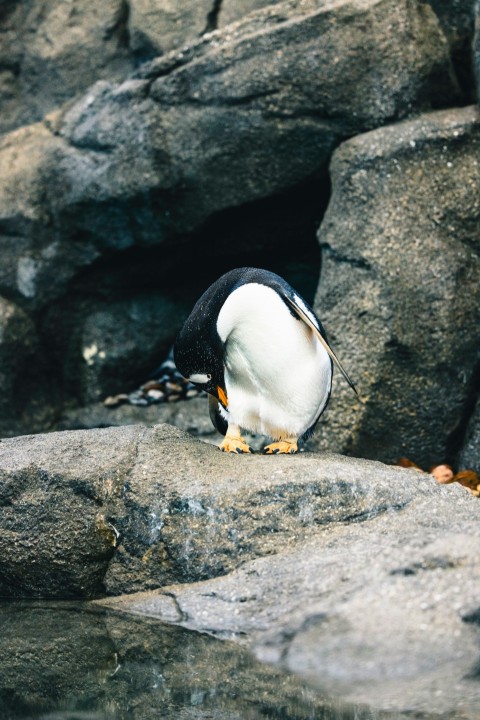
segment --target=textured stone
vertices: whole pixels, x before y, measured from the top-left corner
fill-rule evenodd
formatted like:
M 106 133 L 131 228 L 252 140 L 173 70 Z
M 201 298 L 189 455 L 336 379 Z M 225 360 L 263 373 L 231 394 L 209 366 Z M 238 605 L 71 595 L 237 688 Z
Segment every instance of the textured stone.
M 99 601 L 108 607 L 172 623 L 241 643 L 251 648 L 259 659 L 279 665 L 299 675 L 325 694 L 388 711 L 442 714 L 474 719 L 480 707 L 480 689 L 478 683 L 478 601 L 476 589 L 480 580 L 478 516 L 479 504 L 462 488 L 450 486 L 447 492 L 416 471 L 405 471 L 401 476 L 403 484 L 417 488 L 411 503 L 355 522 L 325 525 L 314 537 L 266 557 L 244 563 L 238 570 L 219 578 L 188 585 L 173 585 L 153 591 Z
M 98 304 L 79 321 L 76 332 L 70 333 L 68 325 L 65 332 L 67 346 L 63 358 L 65 373 L 65 385 L 70 387 L 82 405 L 104 399 L 107 395 L 124 390 L 130 391 L 134 389 L 139 378 L 146 377 L 158 364 L 158 359 L 166 357 L 177 333 L 179 324 L 187 317 L 189 309 L 186 303 L 175 301 L 165 295 L 153 292 L 148 294 L 139 294 L 127 300 Z M 57 332 L 61 321 L 71 324 L 71 319 L 63 317 L 60 310 L 59 322 L 55 324 Z
M 0 133 L 39 120 L 48 112 L 84 91 L 95 80 L 107 77 L 119 79 L 130 72 L 134 66 L 128 46 L 126 23 L 128 16 L 128 4 L 122 0 L 106 0 L 100 3 L 90 0 L 80 2 L 60 2 L 56 0 L 22 0 L 22 2 L 5 2 L 0 13 L 0 100 L 2 107 L 0 122 Z
M 474 719 L 480 700 L 478 685 L 473 679 L 478 670 L 478 602 L 476 591 L 480 577 L 479 501 L 458 485 L 441 486 L 424 473 L 333 455 L 302 454 L 282 457 L 228 455 L 165 424 L 154 428 L 128 427 L 24 437 L 0 441 L 0 595 L 14 597 L 91 597 L 103 592 L 131 594 L 101 601 L 108 606 L 242 642 L 260 658 L 300 675 L 320 692 L 386 710 L 442 713 L 455 710 L 459 717 Z M 59 659 L 58 671 L 65 676 Z
M 101 80 L 62 115 L 5 137 L 0 145 L 0 193 L 1 247 L 7 261 L 0 276 L 0 290 L 38 308 L 61 295 L 70 279 L 104 255 L 138 246 L 151 246 L 196 230 L 216 212 L 281 192 L 324 170 L 333 148 L 341 138 L 438 104 L 453 103 L 457 95 L 446 43 L 431 9 L 402 0 L 363 0 L 358 4 L 339 0 L 326 8 L 320 0 L 292 1 L 253 13 L 249 19 L 213 33 L 183 53 L 172 54 L 144 66 L 136 78 L 117 84 Z M 388 48 L 383 44 L 386 33 L 393 39 Z M 18 282 L 19 262 L 24 281 Z
M 222 0 L 220 6 L 220 10 L 218 18 L 218 26 L 223 27 L 233 22 L 240 20 L 245 16 L 252 12 L 256 11 L 271 5 L 279 4 L 282 0 Z
M 129 44 L 137 60 L 144 61 L 194 42 L 208 29 L 208 17 L 213 5 L 213 0 L 184 0 L 180 3 L 172 0 L 129 0 L 130 9 L 128 26 L 129 32 Z
M 479 160 L 480 126 L 476 107 L 425 115 L 414 121 L 388 127 L 350 140 L 336 151 L 331 167 L 333 187 L 331 202 L 318 234 L 323 248 L 322 275 L 315 306 L 337 351 L 358 386 L 361 398 L 357 401 L 337 375 L 331 405 L 317 431 L 314 446 L 390 461 L 406 455 L 425 468 L 446 460 L 453 464 L 463 441 L 465 418 L 471 406 L 471 394 L 476 390 L 480 319 L 480 231 L 480 169 Z
M 0 594 L 23 596 L 39 595 L 53 597 L 90 596 L 105 591 L 116 594 L 178 582 L 197 581 L 228 572 L 249 559 L 276 552 L 315 535 L 322 528 L 391 511 L 408 505 L 418 493 L 429 495 L 437 489 L 418 482 L 417 476 L 399 469 L 333 456 L 299 455 L 295 457 L 230 456 L 170 426 L 162 425 L 150 429 L 136 426 L 23 437 L 0 441 L 1 494 L 0 539 Z

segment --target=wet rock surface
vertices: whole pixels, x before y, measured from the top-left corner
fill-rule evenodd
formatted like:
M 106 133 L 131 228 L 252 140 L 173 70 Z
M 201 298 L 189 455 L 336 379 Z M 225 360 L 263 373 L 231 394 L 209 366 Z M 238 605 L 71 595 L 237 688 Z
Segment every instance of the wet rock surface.
M 388 720 L 390 714 L 380 715 L 366 707 L 354 707 L 309 688 L 298 678 L 255 660 L 249 652 L 231 643 L 221 643 L 209 637 L 156 622 L 95 610 L 79 603 L 36 603 L 32 604 L 0 603 L 0 712 L 3 718 L 59 717 L 64 718 L 159 718 L 184 718 L 216 720 L 278 718 L 279 714 L 287 720 Z
M 245 644 L 260 660 L 272 662 L 301 676 L 322 692 L 391 711 L 458 711 L 469 717 L 480 701 L 476 670 L 478 659 L 478 602 L 476 591 L 480 577 L 479 503 L 463 487 L 439 486 L 428 474 L 340 456 L 309 453 L 280 457 L 227 455 L 167 425 L 152 428 L 132 427 L 58 433 L 0 441 L 1 493 L 0 594 L 12 597 L 93 596 L 105 591 L 116 596 L 99 601 L 116 610 L 151 617 Z
M 333 390 L 334 405 L 317 431 L 313 447 L 329 448 L 333 439 L 345 452 L 391 461 L 405 454 L 427 468 L 442 459 L 455 463 L 478 384 L 480 233 L 480 165 L 479 161 L 480 129 L 478 110 L 473 107 L 428 115 L 354 138 L 336 150 L 331 167 L 333 187 L 332 199 L 318 234 L 323 248 L 322 278 L 315 306 L 340 357 L 349 357 L 348 368 L 360 390 L 360 402 L 353 402 L 348 387 L 340 381 Z

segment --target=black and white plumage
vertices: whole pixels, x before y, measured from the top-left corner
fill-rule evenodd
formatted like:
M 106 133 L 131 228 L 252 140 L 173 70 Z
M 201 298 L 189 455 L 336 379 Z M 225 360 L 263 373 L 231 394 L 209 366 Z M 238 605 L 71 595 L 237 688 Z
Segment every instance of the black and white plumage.
M 216 428 L 226 436 L 220 447 L 228 452 L 251 452 L 241 435 L 241 428 L 270 437 L 275 441 L 263 450 L 267 453 L 290 453 L 298 451 L 298 442 L 309 436 L 326 406 L 331 392 L 333 361 L 337 364 L 353 389 L 353 384 L 329 346 L 322 325 L 311 308 L 287 282 L 272 272 L 254 268 L 238 268 L 227 273 L 211 285 L 198 301 L 177 338 L 174 349 L 175 364 L 182 375 L 210 394 L 210 414 Z

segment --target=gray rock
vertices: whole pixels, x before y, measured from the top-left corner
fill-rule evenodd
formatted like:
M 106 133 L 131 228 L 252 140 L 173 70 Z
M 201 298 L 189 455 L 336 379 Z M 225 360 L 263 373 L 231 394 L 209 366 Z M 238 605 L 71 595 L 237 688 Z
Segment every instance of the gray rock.
M 220 9 L 218 19 L 218 27 L 223 27 L 239 20 L 250 13 L 271 5 L 279 4 L 282 0 L 221 0 Z
M 424 115 L 417 119 L 353 138 L 336 151 L 331 167 L 333 195 L 318 235 L 323 248 L 322 276 L 315 305 L 334 346 L 358 385 L 360 396 L 358 402 L 337 375 L 332 402 L 316 434 L 313 446 L 390 461 L 406 455 L 425 468 L 446 460 L 454 463 L 463 439 L 465 419 L 471 408 L 471 394 L 475 391 L 480 327 L 480 265 L 479 202 L 480 173 L 479 158 L 480 124 L 476 107 Z
M 0 102 L 2 106 L 0 121 L 0 133 L 9 131 L 19 126 L 37 121 L 47 113 L 85 90 L 95 80 L 107 77 L 119 79 L 132 71 L 134 65 L 127 34 L 128 4 L 122 0 L 108 0 L 100 4 L 90 0 L 75 5 L 57 0 L 22 0 L 22 2 L 5 2 L 0 15 Z
M 99 4 L 90 0 L 75 5 L 58 0 L 22 0 L 22 2 L 5 2 L 0 14 L 0 100 L 2 107 L 0 122 L 0 133 L 8 132 L 20 126 L 38 121 L 48 113 L 85 91 L 95 81 L 105 79 L 113 81 L 127 77 L 139 63 L 197 40 L 202 33 L 209 28 L 208 17 L 212 7 L 212 0 L 184 0 L 180 5 L 170 0 L 107 0 Z
M 173 300 L 164 294 L 139 294 L 128 300 L 99 304 L 79 322 L 74 333 L 66 332 L 68 346 L 63 355 L 66 373 L 65 384 L 76 386 L 74 392 L 82 405 L 103 399 L 108 395 L 124 390 L 134 390 L 138 378 L 145 377 L 158 363 L 158 359 L 166 356 L 184 319 L 188 316 L 189 304 Z M 71 318 L 63 317 L 64 322 L 71 323 Z M 79 352 L 82 359 L 79 363 Z
M 23 437 L 0 441 L 0 465 L 1 471 L 0 594 L 17 596 L 90 596 L 103 590 L 116 594 L 178 582 L 192 582 L 228 572 L 249 559 L 276 552 L 317 533 L 320 527 L 366 517 L 407 505 L 418 492 L 434 492 L 406 471 L 333 456 L 300 455 L 294 458 L 255 456 L 240 458 L 226 454 L 170 426 L 162 425 L 151 428 L 134 426 Z
M 213 6 L 213 0 L 185 0 L 181 3 L 171 0 L 130 0 L 128 25 L 129 33 L 129 44 L 136 57 L 142 60 L 146 60 L 192 43 L 208 29 L 208 16 Z
M 148 426 L 163 423 L 167 423 L 205 441 L 218 444 L 222 438 L 213 426 L 209 416 L 207 396 L 201 396 L 190 400 L 152 405 L 144 407 L 125 404 L 110 408 L 101 403 L 92 403 L 83 407 L 66 410 L 62 415 L 56 427 L 57 430 L 73 430 L 103 428 L 112 426 L 117 427 L 128 425 L 139 425 Z
M 297 673 L 323 693 L 396 711 L 459 712 L 458 717 L 473 718 L 480 707 L 478 684 L 467 678 L 476 673 L 480 541 L 478 501 L 460 486 L 439 486 L 427 474 L 339 456 L 308 454 L 280 457 L 227 455 L 167 425 L 150 428 L 132 427 L 58 433 L 0 441 L 0 596 L 91 596 L 102 592 L 119 593 L 158 588 L 149 592 L 102 600 L 105 605 L 239 641 L 255 652 L 257 657 Z
M 364 462 L 361 467 L 372 476 L 372 491 L 380 478 L 391 477 L 390 489 L 395 495 L 399 488 L 394 473 L 404 491 L 413 492 L 410 502 L 346 523 L 329 523 L 318 528 L 314 536 L 283 549 L 279 544 L 271 555 L 247 562 L 228 575 L 199 583 L 169 586 L 153 591 L 99 601 L 103 606 L 168 622 L 241 643 L 251 649 L 258 658 L 296 673 L 326 695 L 396 713 L 445 714 L 454 718 L 477 718 L 480 707 L 480 689 L 478 682 L 478 594 L 480 536 L 478 530 L 479 504 L 462 487 L 436 487 L 432 479 L 415 471 L 399 471 Z M 317 467 L 326 461 L 332 470 L 332 458 L 311 457 Z
M 63 114 L 49 118 L 45 126 L 37 125 L 5 137 L 0 144 L 0 216 L 2 223 L 1 248 L 6 258 L 0 274 L 0 290 L 30 306 L 41 307 L 62 295 L 71 279 L 102 256 L 138 245 L 151 246 L 196 230 L 214 213 L 283 191 L 323 170 L 338 139 L 438 104 L 453 103 L 458 96 L 446 41 L 430 8 L 391 0 L 366 0 L 361 5 L 339 2 L 329 9 L 319 0 L 291 1 L 255 12 L 245 21 L 210 34 L 183 53 L 172 54 L 146 65 L 136 77 L 118 85 L 102 80 Z M 387 48 L 383 40 L 387 34 L 393 39 Z

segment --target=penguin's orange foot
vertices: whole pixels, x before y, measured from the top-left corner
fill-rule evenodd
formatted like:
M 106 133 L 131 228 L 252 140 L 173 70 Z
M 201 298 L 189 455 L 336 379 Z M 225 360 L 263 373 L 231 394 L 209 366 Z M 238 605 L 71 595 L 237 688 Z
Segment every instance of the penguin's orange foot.
M 293 454 L 298 452 L 298 445 L 296 440 L 285 440 L 272 443 L 268 445 L 263 448 L 263 454 Z
M 221 443 L 219 447 L 224 452 L 228 452 L 240 454 L 245 453 L 253 453 L 253 451 L 243 438 L 239 436 L 231 436 L 227 435 Z

